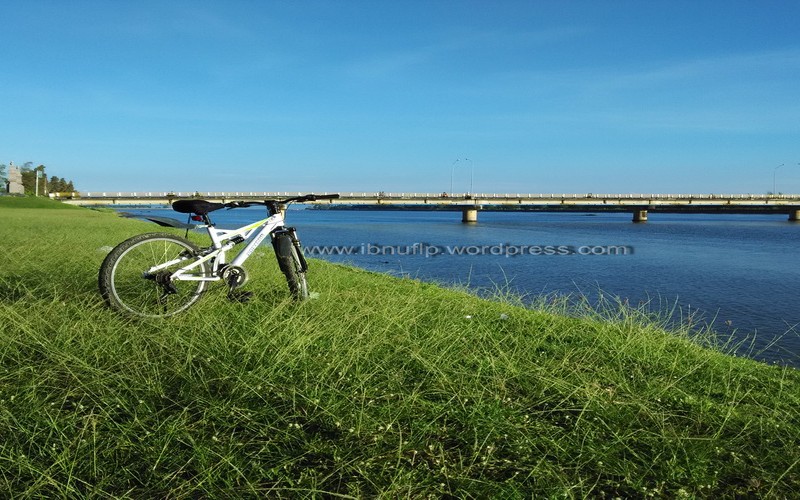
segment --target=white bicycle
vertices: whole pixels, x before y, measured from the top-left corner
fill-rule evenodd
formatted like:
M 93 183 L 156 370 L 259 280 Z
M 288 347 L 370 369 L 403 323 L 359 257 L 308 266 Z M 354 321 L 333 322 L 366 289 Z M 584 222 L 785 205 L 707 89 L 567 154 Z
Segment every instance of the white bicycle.
M 213 244 L 202 249 L 186 238 L 167 233 L 149 233 L 135 236 L 117 245 L 105 258 L 99 271 L 99 287 L 102 297 L 109 306 L 126 314 L 144 317 L 168 317 L 184 311 L 198 301 L 211 282 L 222 281 L 228 285 L 228 298 L 237 301 L 247 301 L 252 293 L 238 290 L 249 278 L 242 265 L 266 237 L 270 236 L 280 270 L 285 275 L 292 297 L 297 300 L 306 300 L 309 295 L 306 277 L 307 266 L 295 228 L 284 226 L 283 210 L 290 203 L 339 198 L 339 194 L 325 195 L 311 194 L 277 200 L 251 201 L 238 201 L 218 203 L 197 199 L 175 201 L 171 206 L 177 212 L 190 214 L 190 219 L 202 224 L 185 224 L 174 219 L 162 217 L 144 217 L 160 225 L 187 229 L 205 228 Z M 210 212 L 226 208 L 231 209 L 261 205 L 266 207 L 268 217 L 237 229 L 228 230 L 216 228 L 208 216 Z M 248 243 L 230 263 L 226 258 L 227 252 L 244 241 Z

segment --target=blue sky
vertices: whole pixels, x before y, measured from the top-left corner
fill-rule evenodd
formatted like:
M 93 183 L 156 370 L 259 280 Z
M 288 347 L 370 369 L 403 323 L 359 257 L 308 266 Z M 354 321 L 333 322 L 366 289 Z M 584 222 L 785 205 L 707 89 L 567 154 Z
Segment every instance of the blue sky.
M 73 179 L 80 190 L 197 190 L 442 192 L 468 190 L 471 176 L 475 192 L 592 193 L 763 193 L 771 190 L 800 193 L 800 2 L 682 1 L 526 1 L 522 2 L 388 1 L 28 1 L 6 0 L 0 3 L 2 25 L 0 95 L 0 163 L 45 163 L 49 173 Z

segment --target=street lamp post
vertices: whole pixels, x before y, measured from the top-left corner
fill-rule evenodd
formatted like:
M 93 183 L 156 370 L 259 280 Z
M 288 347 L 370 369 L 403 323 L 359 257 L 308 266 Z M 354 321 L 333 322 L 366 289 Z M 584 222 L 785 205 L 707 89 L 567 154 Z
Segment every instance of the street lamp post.
M 451 167 L 451 174 L 450 191 L 450 195 L 452 198 L 453 194 L 453 180 L 455 167 L 456 165 L 459 161 L 459 159 L 456 159 L 453 163 Z
M 469 193 L 467 194 L 472 195 L 473 193 L 473 187 L 474 171 L 474 167 L 473 162 L 470 158 L 465 158 L 465 161 L 469 161 L 470 163 L 470 186 Z
M 785 165 L 781 164 L 776 167 L 775 167 L 773 175 L 773 196 L 777 195 L 776 182 L 776 176 L 778 169 Z
M 473 189 L 474 173 L 474 168 L 473 161 L 467 157 L 462 160 L 470 162 L 470 185 L 468 194 L 472 194 Z M 462 159 L 456 159 L 453 163 L 451 167 L 450 197 L 452 197 L 454 193 L 454 188 L 453 183 L 454 173 L 457 163 Z

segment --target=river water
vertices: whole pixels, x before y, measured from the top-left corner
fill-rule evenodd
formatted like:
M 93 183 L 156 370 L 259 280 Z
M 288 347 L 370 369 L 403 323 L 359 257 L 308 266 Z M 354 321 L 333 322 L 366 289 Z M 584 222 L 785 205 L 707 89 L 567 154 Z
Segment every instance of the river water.
M 506 288 L 530 297 L 556 293 L 596 300 L 601 293 L 637 306 L 644 304 L 654 313 L 672 312 L 672 320 L 700 325 L 708 323 L 724 338 L 731 336 L 741 345 L 740 353 L 763 361 L 800 367 L 800 266 L 797 261 L 800 247 L 800 223 L 788 223 L 786 215 L 716 215 L 651 213 L 649 222 L 635 225 L 627 213 L 580 214 L 576 213 L 480 212 L 478 224 L 460 224 L 460 212 L 289 210 L 286 222 L 295 227 L 309 255 L 377 271 L 447 284 L 464 285 L 478 289 Z M 262 208 L 215 211 L 211 217 L 221 227 L 235 227 L 264 217 Z M 164 209 L 123 209 L 132 213 L 146 213 L 183 219 L 183 215 Z M 313 289 L 313 273 L 308 277 Z

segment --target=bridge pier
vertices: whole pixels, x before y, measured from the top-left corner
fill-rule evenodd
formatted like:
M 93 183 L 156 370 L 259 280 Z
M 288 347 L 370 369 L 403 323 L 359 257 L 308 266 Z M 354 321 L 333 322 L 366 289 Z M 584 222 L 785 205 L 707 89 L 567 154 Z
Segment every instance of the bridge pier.
M 633 215 L 633 219 L 632 219 L 634 223 L 643 223 L 647 221 L 648 217 L 648 211 L 643 209 L 644 210 L 638 210 L 634 211 Z
M 462 207 L 462 223 L 477 223 L 477 219 L 478 209 L 475 207 Z
M 789 213 L 789 221 L 797 222 L 800 221 L 800 210 L 791 210 Z

